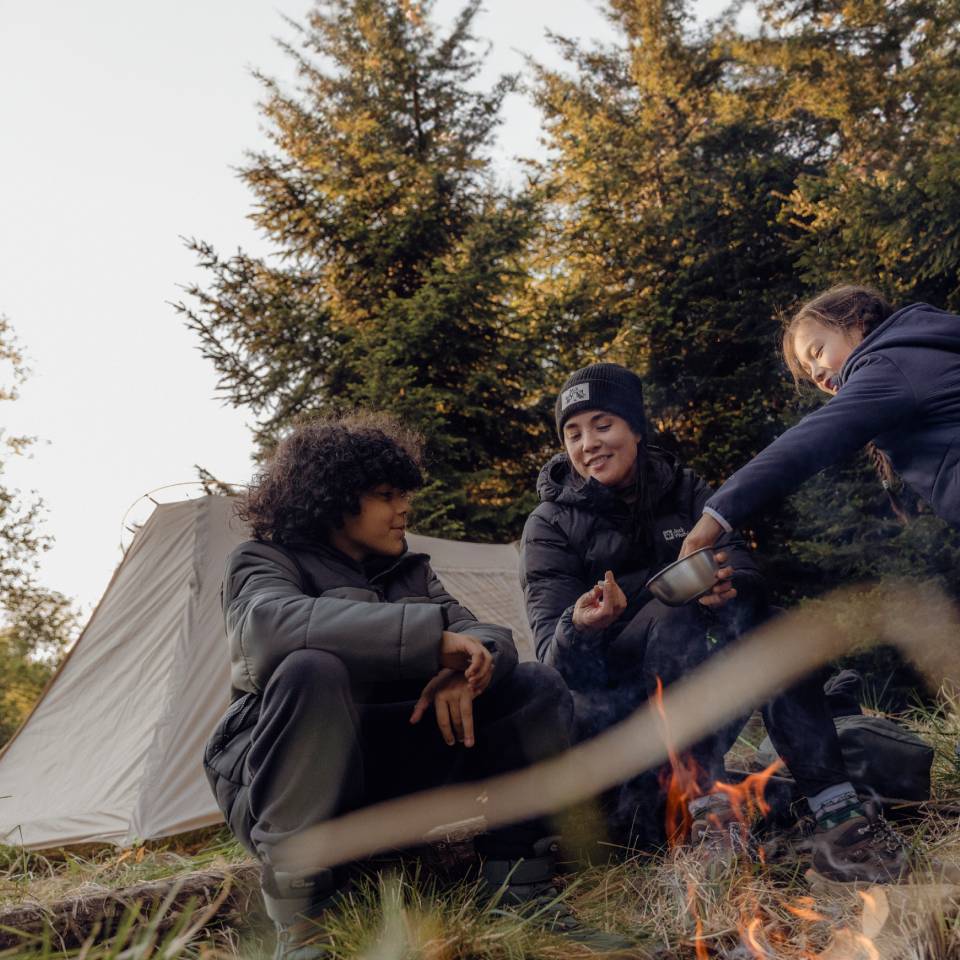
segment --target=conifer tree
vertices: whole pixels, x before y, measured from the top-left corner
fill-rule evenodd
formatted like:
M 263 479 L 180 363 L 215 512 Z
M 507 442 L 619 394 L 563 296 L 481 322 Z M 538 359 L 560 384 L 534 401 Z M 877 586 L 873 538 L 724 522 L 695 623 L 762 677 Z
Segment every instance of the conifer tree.
M 800 227 L 791 236 L 805 288 L 811 294 L 837 282 L 864 282 L 879 288 L 896 306 L 920 300 L 953 310 L 960 309 L 960 163 L 955 146 L 960 138 L 960 67 L 955 50 L 960 28 L 960 5 L 952 0 L 922 0 L 907 4 L 876 4 L 868 1 L 769 0 L 759 6 L 766 28 L 759 38 L 742 43 L 740 52 L 745 71 L 771 88 L 772 120 L 793 131 L 793 149 L 810 157 L 780 212 L 781 223 Z M 906 490 L 898 492 L 912 518 L 905 528 L 892 511 L 877 476 L 862 453 L 806 484 L 791 502 L 795 585 L 802 592 L 819 589 L 819 585 L 891 575 L 934 577 L 960 597 L 960 537 Z
M 805 281 L 811 288 L 852 277 L 879 285 L 896 300 L 924 299 L 950 309 L 960 309 L 960 159 L 955 148 L 960 134 L 960 61 L 957 56 L 960 4 L 954 0 L 919 0 L 909 3 L 879 4 L 866 0 L 768 0 L 759 6 L 767 27 L 764 37 L 743 46 L 750 70 L 778 91 L 776 118 L 803 127 L 807 143 L 816 149 L 818 163 L 799 177 L 781 217 L 802 226 L 798 246 Z
M 551 190 L 551 214 L 540 273 L 541 322 L 554 349 L 554 377 L 581 363 L 603 358 L 632 365 L 645 379 L 652 423 L 676 444 L 685 459 L 714 481 L 722 479 L 773 438 L 787 391 L 777 368 L 775 309 L 798 294 L 790 243 L 791 226 L 778 224 L 784 196 L 792 189 L 801 161 L 781 149 L 779 129 L 767 122 L 763 90 L 739 85 L 733 57 L 737 37 L 730 23 L 719 22 L 695 32 L 686 5 L 676 0 L 614 0 L 609 14 L 621 30 L 622 42 L 609 49 L 586 49 L 573 40 L 557 40 L 576 74 L 539 69 L 536 98 L 544 114 L 555 158 L 544 171 Z
M 513 309 L 513 290 L 524 281 L 518 264 L 535 216 L 532 199 L 499 190 L 489 170 L 489 154 L 504 97 L 516 83 L 508 76 L 483 93 L 474 87 L 483 60 L 471 31 L 480 0 L 469 1 L 446 35 L 430 24 L 431 0 L 330 0 L 318 4 L 286 52 L 296 60 L 301 84 L 295 94 L 262 77 L 272 150 L 253 156 L 241 175 L 256 200 L 252 218 L 275 249 L 274 257 L 221 256 L 201 241 L 192 245 L 210 276 L 209 286 L 189 288 L 194 303 L 180 306 L 220 375 L 220 387 L 231 404 L 249 407 L 259 419 L 255 437 L 265 451 L 297 417 L 357 406 L 391 410 L 427 435 L 431 483 L 419 496 L 415 527 L 425 533 L 486 539 L 516 534 L 524 512 L 523 495 L 529 488 L 527 460 L 543 429 L 525 403 L 525 389 L 539 377 L 525 322 Z

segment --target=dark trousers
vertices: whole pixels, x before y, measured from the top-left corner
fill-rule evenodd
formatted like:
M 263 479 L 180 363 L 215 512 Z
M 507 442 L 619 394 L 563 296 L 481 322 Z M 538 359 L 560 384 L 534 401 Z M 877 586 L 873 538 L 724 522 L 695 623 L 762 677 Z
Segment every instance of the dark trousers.
M 765 606 L 752 605 L 736 599 L 714 613 L 696 604 L 673 608 L 655 600 L 642 607 L 605 651 L 605 683 L 574 692 L 577 739 L 589 738 L 628 716 L 655 694 L 658 677 L 666 687 L 690 672 L 748 630 L 769 618 L 775 612 Z M 818 671 L 771 699 L 761 710 L 771 739 L 805 796 L 810 796 L 827 787 L 848 779 L 835 726 L 823 692 L 821 675 Z M 698 765 L 701 790 L 708 791 L 716 780 L 725 780 L 723 757 L 735 741 L 748 717 L 743 717 L 708 735 L 687 750 Z M 622 789 L 616 806 L 621 817 L 650 791 L 657 792 L 657 773 L 637 778 Z
M 555 755 L 569 746 L 573 706 L 564 682 L 553 669 L 538 663 L 523 663 L 474 701 L 476 744 L 471 748 L 445 745 L 431 710 L 414 726 L 408 720 L 423 683 L 354 685 L 341 659 L 325 652 L 303 649 L 286 657 L 265 688 L 241 775 L 244 789 L 236 801 L 248 809 L 231 811 L 228 820 L 240 839 L 267 864 L 276 844 L 330 818 L 384 800 L 436 786 L 482 778 L 513 770 Z M 531 844 L 549 832 L 546 824 L 536 819 L 493 831 L 477 844 L 487 856 L 508 858 L 530 855 Z

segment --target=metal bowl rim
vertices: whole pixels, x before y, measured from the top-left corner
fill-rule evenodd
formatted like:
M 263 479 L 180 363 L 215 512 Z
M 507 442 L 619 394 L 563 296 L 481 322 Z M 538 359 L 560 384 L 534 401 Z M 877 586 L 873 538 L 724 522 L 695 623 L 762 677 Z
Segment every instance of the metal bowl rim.
M 691 558 L 706 551 L 715 551 L 716 547 L 708 546 L 696 550 L 684 557 L 676 560 L 672 562 L 663 568 L 646 582 L 644 589 L 648 589 L 652 583 L 665 575 L 675 567 L 685 562 Z

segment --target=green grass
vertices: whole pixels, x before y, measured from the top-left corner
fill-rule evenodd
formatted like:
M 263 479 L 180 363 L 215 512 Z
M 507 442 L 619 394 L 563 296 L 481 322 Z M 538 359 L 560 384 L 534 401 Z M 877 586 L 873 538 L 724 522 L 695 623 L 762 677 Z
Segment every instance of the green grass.
M 803 857 L 789 845 L 770 857 L 768 865 L 740 864 L 709 878 L 689 851 L 622 856 L 615 861 L 568 874 L 562 896 L 586 923 L 632 935 L 638 943 L 638 956 L 691 959 L 709 956 L 751 960 L 755 957 L 810 958 L 825 950 L 838 929 L 857 930 L 863 900 L 851 888 L 811 889 L 803 878 Z M 592 956 L 586 948 L 544 930 L 535 922 L 479 900 L 474 883 L 429 870 L 414 860 L 365 873 L 352 885 L 324 926 L 338 957 L 371 960 L 510 960 L 527 957 L 554 960 Z M 197 870 L 245 863 L 246 855 L 224 830 L 125 850 L 62 851 L 48 856 L 0 847 L 0 907 L 31 901 L 46 903 L 96 890 L 116 889 Z M 227 929 L 209 924 L 210 910 L 201 904 L 173 912 L 168 902 L 147 918 L 130 911 L 110 938 L 93 937 L 82 947 L 64 952 L 50 933 L 0 955 L 0 960 L 69 956 L 84 960 L 200 960 L 252 960 L 270 953 L 270 936 L 261 916 Z M 943 695 L 937 707 L 917 707 L 901 719 L 934 746 L 933 794 L 946 807 L 922 809 L 902 827 L 935 875 L 944 865 L 960 865 L 960 769 L 954 749 L 960 735 L 957 697 Z M 917 921 L 905 960 L 960 960 L 960 925 L 951 912 L 933 922 Z M 738 761 L 747 761 L 758 733 L 750 727 L 736 748 Z M 848 960 L 868 960 L 869 954 L 851 949 Z

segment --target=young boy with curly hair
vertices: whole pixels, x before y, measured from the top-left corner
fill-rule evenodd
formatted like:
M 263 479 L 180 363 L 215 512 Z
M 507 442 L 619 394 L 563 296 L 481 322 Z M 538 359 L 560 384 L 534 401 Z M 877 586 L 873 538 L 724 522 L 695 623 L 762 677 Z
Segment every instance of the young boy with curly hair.
M 442 784 L 491 776 L 547 758 L 567 747 L 573 707 L 564 683 L 553 669 L 538 663 L 520 663 L 508 628 L 481 623 L 444 589 L 424 554 L 409 551 L 404 537 L 412 493 L 423 484 L 418 440 L 386 416 L 356 416 L 308 422 L 283 440 L 237 510 L 250 523 L 254 538 L 236 548 L 227 561 L 222 597 L 231 661 L 232 703 L 207 745 L 204 763 L 217 800 L 233 833 L 262 863 L 262 886 L 267 910 L 278 926 L 278 956 L 323 956 L 322 947 L 303 951 L 304 917 L 315 919 L 329 906 L 343 879 L 337 870 L 321 869 L 306 877 L 284 873 L 273 860 L 278 844 L 321 822 L 374 802 Z M 538 895 L 553 873 L 547 826 L 538 819 L 499 829 L 477 839 L 486 878 L 496 886 L 506 878 L 517 901 Z

